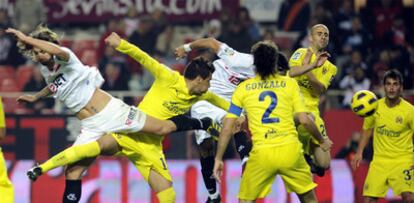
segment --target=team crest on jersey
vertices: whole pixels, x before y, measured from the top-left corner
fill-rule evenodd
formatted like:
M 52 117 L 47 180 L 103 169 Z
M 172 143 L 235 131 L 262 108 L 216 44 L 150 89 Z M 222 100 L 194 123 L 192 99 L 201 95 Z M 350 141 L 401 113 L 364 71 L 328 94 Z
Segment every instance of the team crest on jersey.
M 224 53 L 231 56 L 234 55 L 234 50 L 230 48 L 225 48 L 224 51 Z
M 397 116 L 395 122 L 401 124 L 403 123 L 403 118 L 401 116 Z
M 300 52 L 295 52 L 292 56 L 291 58 L 294 60 L 298 60 L 300 57 L 302 53 Z
M 327 72 L 328 71 L 326 67 L 323 67 L 322 72 L 322 73 L 324 76 Z

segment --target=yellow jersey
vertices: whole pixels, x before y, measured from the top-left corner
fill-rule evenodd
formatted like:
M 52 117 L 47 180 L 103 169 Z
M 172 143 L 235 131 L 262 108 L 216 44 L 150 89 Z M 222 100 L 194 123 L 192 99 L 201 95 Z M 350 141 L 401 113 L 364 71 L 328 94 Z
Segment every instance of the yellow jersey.
M 414 106 L 408 102 L 401 98 L 401 102 L 397 105 L 391 108 L 386 105 L 384 97 L 378 101 L 378 106 L 374 115 L 364 118 L 363 129 L 366 130 L 373 129 L 373 137 L 374 159 L 378 158 L 393 159 L 407 158 L 408 159 L 413 160 L 413 144 L 414 122 Z
M 249 128 L 252 134 L 252 139 L 254 147 L 263 146 L 278 146 L 298 141 L 297 133 L 294 122 L 294 113 L 301 112 L 307 112 L 299 87 L 296 81 L 288 76 L 275 75 L 263 81 L 259 75 L 247 80 L 241 83 L 236 89 L 233 95 L 229 112 L 226 117 L 233 118 L 240 116 L 243 108 L 247 113 Z
M 5 122 L 5 116 L 3 107 L 2 98 L 1 96 L 0 99 L 0 128 L 4 128 L 6 127 Z
M 230 105 L 231 104 L 220 97 L 209 91 L 200 96 L 194 95 L 190 95 L 184 77 L 177 72 L 160 63 L 134 45 L 122 39 L 120 44 L 117 48 L 118 51 L 128 55 L 138 62 L 153 75 L 155 79 L 153 84 L 139 105 L 138 108 L 146 114 L 162 120 L 165 120 L 177 115 L 186 113 L 194 103 L 200 100 L 205 100 L 227 111 Z M 160 144 L 164 136 L 147 135 L 148 142 Z
M 319 102 L 319 95 L 314 95 L 312 91 L 312 87 L 308 78 L 305 74 L 295 77 L 299 85 L 304 98 L 306 107 L 312 112 L 319 114 L 319 108 L 318 110 Z M 335 65 L 330 62 L 331 61 L 326 60 L 323 65 L 312 70 L 311 71 L 315 76 L 318 80 L 318 81 L 324 85 L 327 90 L 331 82 L 337 73 L 337 69 Z M 308 49 L 306 48 L 300 48 L 294 52 L 289 61 L 289 67 L 298 66 L 302 66 L 306 53 Z M 316 59 L 316 56 L 313 52 L 310 63 L 314 63 Z

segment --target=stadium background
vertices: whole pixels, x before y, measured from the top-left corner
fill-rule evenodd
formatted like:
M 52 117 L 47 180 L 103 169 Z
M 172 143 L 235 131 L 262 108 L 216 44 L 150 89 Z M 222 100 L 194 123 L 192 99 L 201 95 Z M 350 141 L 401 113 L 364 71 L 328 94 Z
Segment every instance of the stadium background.
M 414 23 L 413 0 L 206 0 L 60 0 L 0 0 L 0 91 L 6 112 L 7 136 L 1 143 L 11 179 L 15 185 L 15 203 L 59 202 L 63 189 L 64 177 L 61 169 L 53 170 L 32 185 L 24 173 L 37 161 L 42 161 L 71 145 L 79 130 L 79 121 L 59 103 L 52 100 L 45 100 L 32 105 L 17 105 L 14 100 L 23 92 L 39 91 L 44 85 L 34 64 L 26 60 L 17 53 L 14 39 L 3 33 L 4 28 L 15 27 L 27 32 L 40 22 L 45 22 L 61 36 L 62 45 L 71 48 L 84 63 L 99 67 L 106 80 L 103 89 L 131 104 L 137 104 L 150 86 L 153 78 L 139 66 L 129 59 L 105 47 L 103 40 L 110 32 L 116 31 L 173 69 L 182 71 L 186 60 L 176 61 L 172 49 L 186 42 L 205 36 L 215 37 L 242 52 L 248 52 L 253 43 L 262 39 L 273 39 L 288 57 L 296 48 L 309 45 L 306 36 L 308 26 L 317 23 L 324 23 L 330 28 L 330 41 L 329 50 L 332 61 L 338 66 L 338 74 L 330 89 L 321 101 L 321 108 L 327 127 L 327 131 L 334 143 L 332 154 L 336 158 L 332 163 L 332 168 L 325 178 L 315 178 L 318 183 L 317 194 L 320 202 L 360 202 L 363 181 L 368 167 L 367 161 L 356 171 L 350 170 L 348 161 L 357 142 L 362 120 L 351 113 L 348 108 L 349 96 L 358 89 L 370 89 L 380 96 L 382 95 L 380 78 L 385 71 L 392 68 L 398 69 L 404 74 L 405 98 L 414 103 L 413 79 L 414 61 L 413 39 Z M 124 158 L 105 158 L 100 158 L 86 174 L 82 202 L 156 202 L 154 195 L 132 165 Z M 199 170 L 198 156 L 193 135 L 189 132 L 166 136 L 164 147 L 177 193 L 177 202 L 203 202 L 207 196 Z M 240 166 L 233 148 L 226 153 L 227 160 L 224 183 L 221 187 L 224 202 L 235 202 L 238 189 Z M 287 195 L 279 180 L 275 183 L 272 194 L 261 202 L 299 202 L 294 195 Z M 390 202 L 399 200 L 390 194 L 386 199 Z M 368 149 L 364 160 L 370 160 L 370 153 Z

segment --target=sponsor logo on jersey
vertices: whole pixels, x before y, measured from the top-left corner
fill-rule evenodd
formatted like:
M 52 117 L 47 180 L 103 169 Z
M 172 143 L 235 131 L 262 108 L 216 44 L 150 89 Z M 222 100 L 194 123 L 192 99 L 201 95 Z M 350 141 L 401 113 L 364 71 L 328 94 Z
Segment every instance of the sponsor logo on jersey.
M 401 116 L 397 116 L 395 122 L 401 124 L 403 123 L 403 118 Z
M 55 94 L 58 90 L 59 87 L 63 85 L 67 81 L 63 75 L 62 73 L 60 74 L 59 74 L 54 78 L 53 82 L 48 85 L 48 87 L 53 94 Z
M 383 126 L 378 126 L 376 129 L 376 133 L 378 133 L 380 135 L 384 135 L 390 137 L 398 137 L 400 136 L 400 132 L 397 132 L 390 129 L 386 128 L 386 125 L 381 125 Z
M 130 125 L 131 125 L 133 121 L 137 114 L 137 109 L 133 108 L 130 108 L 129 115 L 128 113 L 127 119 L 125 123 L 125 124 L 129 126 Z
M 291 58 L 294 60 L 298 60 L 302 54 L 301 52 L 295 52 L 292 56 Z
M 230 56 L 234 55 L 234 50 L 230 48 L 229 49 L 228 47 L 224 49 L 224 53 L 227 55 L 231 55 Z

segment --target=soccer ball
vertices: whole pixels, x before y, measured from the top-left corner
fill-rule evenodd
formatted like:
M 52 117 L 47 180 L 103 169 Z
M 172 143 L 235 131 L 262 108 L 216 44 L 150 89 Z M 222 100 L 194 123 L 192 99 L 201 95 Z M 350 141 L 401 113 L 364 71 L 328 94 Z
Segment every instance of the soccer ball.
M 351 108 L 353 112 L 359 116 L 364 117 L 369 116 L 374 114 L 377 108 L 378 104 L 376 95 L 372 92 L 367 90 L 363 90 L 356 92 L 353 96 L 351 102 Z

